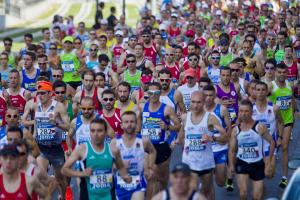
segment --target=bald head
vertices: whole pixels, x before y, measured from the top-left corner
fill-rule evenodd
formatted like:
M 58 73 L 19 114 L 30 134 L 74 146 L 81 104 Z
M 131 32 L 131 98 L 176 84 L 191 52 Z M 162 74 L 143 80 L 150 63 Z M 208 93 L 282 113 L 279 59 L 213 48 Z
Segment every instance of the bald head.
M 194 91 L 191 96 L 191 99 L 197 99 L 204 100 L 204 93 L 199 91 Z
M 166 53 L 170 54 L 174 54 L 174 48 L 170 48 L 172 47 L 166 49 Z

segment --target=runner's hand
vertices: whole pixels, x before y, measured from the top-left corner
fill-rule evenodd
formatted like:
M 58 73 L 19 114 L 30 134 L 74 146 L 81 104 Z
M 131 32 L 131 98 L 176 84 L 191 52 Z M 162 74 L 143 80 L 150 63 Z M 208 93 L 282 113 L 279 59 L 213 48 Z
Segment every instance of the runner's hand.
M 278 137 L 276 143 L 278 148 L 279 146 L 280 148 L 280 146 L 282 143 L 282 138 L 280 137 Z
M 203 134 L 202 137 L 202 141 L 205 142 L 212 142 L 213 140 L 212 136 L 211 136 L 207 134 Z
M 66 155 L 69 156 L 71 155 L 72 151 L 73 150 L 69 149 L 66 151 Z
M 229 175 L 228 173 L 229 177 L 233 177 L 233 176 L 235 172 L 234 166 L 229 165 L 228 170 Z
M 131 183 L 132 181 L 132 177 L 127 174 L 126 176 L 122 177 L 125 182 L 127 183 Z
M 163 130 L 166 130 L 167 128 L 167 124 L 166 126 L 165 122 L 161 121 L 159 121 L 160 128 Z
M 83 173 L 82 171 L 83 177 L 87 177 L 91 176 L 92 172 L 92 169 L 91 168 L 88 168 L 84 169 Z

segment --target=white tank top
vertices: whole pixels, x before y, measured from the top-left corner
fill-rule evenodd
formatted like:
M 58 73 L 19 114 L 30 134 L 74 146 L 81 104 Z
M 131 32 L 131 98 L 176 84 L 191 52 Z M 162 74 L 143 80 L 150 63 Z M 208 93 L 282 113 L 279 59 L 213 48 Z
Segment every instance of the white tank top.
M 76 139 L 76 145 L 79 145 L 88 141 L 90 141 L 91 137 L 90 139 L 90 123 L 86 124 L 85 125 L 83 121 L 82 122 L 77 128 L 77 124 L 76 127 L 75 137 Z
M 269 102 L 264 112 L 259 112 L 259 111 L 256 105 L 254 103 L 253 109 L 253 113 L 252 117 L 254 120 L 259 122 L 265 124 L 268 129 L 270 135 L 272 136 L 275 134 L 276 130 L 276 117 L 274 112 L 273 105 L 271 102 Z M 267 151 L 269 148 L 270 144 L 265 140 L 263 140 L 264 150 L 265 151 Z
M 198 83 L 196 83 L 194 87 L 191 88 L 186 85 L 188 84 L 181 85 L 183 86 L 178 87 L 179 92 L 182 94 L 184 103 L 186 108 L 186 110 L 190 110 L 190 106 L 191 96 L 194 91 L 198 91 L 199 90 Z
M 240 93 L 242 97 L 247 97 L 248 95 L 246 90 L 244 86 L 244 83 L 245 79 L 239 77 L 239 83 L 240 89 Z
M 213 168 L 215 167 L 215 164 L 214 157 L 212 149 L 212 145 L 209 141 L 204 143 L 201 139 L 203 134 L 207 134 L 212 135 L 212 134 L 208 129 L 208 118 L 210 114 L 206 111 L 200 123 L 195 125 L 192 121 L 192 116 L 191 112 L 188 112 L 187 115 L 186 123 L 184 128 L 185 134 L 185 138 L 183 154 L 182 158 L 182 162 L 183 162 L 189 165 L 191 169 L 196 171 L 200 171 Z
M 27 164 L 29 165 L 26 170 L 25 173 L 27 176 L 33 176 L 34 174 L 34 170 L 35 172 L 36 165 L 35 165 L 31 163 Z
M 238 150 L 237 153 L 237 158 L 238 158 L 243 161 L 248 163 L 252 163 L 257 162 L 263 159 L 263 138 L 258 134 L 257 129 L 257 123 L 258 125 L 257 121 L 252 128 L 246 131 L 241 131 L 239 127 L 236 135 L 237 139 Z
M 120 177 L 119 173 L 116 173 L 117 183 L 117 190 L 120 188 L 124 188 L 128 190 L 134 189 L 135 188 L 141 183 L 144 169 L 144 161 L 145 155 L 142 138 L 138 136 L 137 136 L 135 140 L 135 141 L 131 147 L 126 147 L 123 138 L 118 138 L 116 141 L 116 145 L 117 147 L 120 151 L 122 160 L 127 167 L 127 171 L 130 176 L 131 176 L 133 180 L 131 183 L 127 183 Z

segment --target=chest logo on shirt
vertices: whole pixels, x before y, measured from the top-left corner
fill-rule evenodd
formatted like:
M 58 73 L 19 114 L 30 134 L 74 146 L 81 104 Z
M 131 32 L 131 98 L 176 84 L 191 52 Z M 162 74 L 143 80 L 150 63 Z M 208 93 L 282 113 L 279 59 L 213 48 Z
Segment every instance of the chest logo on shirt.
M 236 92 L 235 91 L 231 91 L 231 95 L 234 96 L 236 95 Z

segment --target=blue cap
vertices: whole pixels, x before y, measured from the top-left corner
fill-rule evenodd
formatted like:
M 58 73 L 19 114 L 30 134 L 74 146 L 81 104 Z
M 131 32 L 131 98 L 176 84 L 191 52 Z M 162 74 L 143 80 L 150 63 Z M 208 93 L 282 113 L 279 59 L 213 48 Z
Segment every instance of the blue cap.
M 188 165 L 185 163 L 179 163 L 175 165 L 172 170 L 171 173 L 182 172 L 185 174 L 189 175 L 191 173 L 191 169 L 190 169 L 189 165 Z

